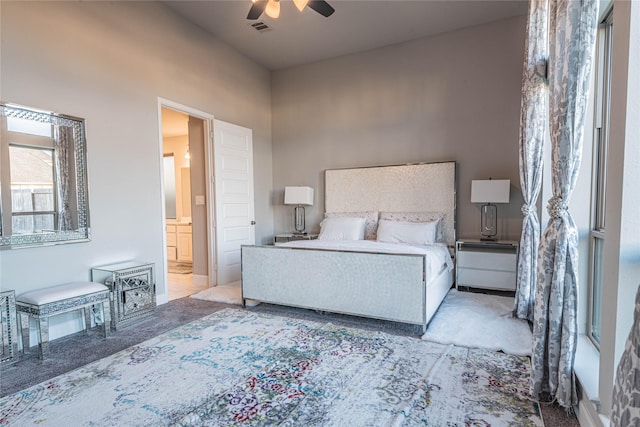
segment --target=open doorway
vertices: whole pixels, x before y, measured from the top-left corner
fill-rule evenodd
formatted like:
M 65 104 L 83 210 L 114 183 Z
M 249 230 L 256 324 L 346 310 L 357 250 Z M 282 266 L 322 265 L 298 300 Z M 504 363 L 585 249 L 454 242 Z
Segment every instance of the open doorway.
M 168 300 L 181 298 L 198 292 L 209 287 L 208 254 L 208 228 L 206 200 L 206 164 L 204 131 L 205 125 L 203 120 L 178 110 L 162 106 L 161 110 L 165 225 L 167 262 L 166 267 Z
M 165 263 L 158 273 L 164 275 L 164 283 L 159 285 L 157 295 L 160 303 L 192 294 L 201 289 L 233 283 L 241 283 L 241 246 L 255 244 L 255 226 L 253 194 L 253 142 L 251 129 L 214 119 L 212 115 L 159 97 L 158 106 L 161 163 L 164 174 L 164 156 L 173 153 L 173 162 L 166 161 L 174 167 L 175 196 L 163 196 L 163 201 L 172 199 L 183 200 L 182 196 L 177 194 L 181 190 L 183 169 L 188 169 L 191 195 L 187 198 L 191 207 L 190 218 L 186 206 L 180 210 L 176 207 L 175 218 L 167 218 L 167 206 L 162 206 L 162 223 L 165 229 L 164 243 Z M 173 259 L 172 236 L 167 236 L 167 229 L 172 230 L 171 225 L 176 225 L 175 248 L 176 261 L 180 261 L 178 226 L 188 225 L 190 219 L 191 225 L 192 273 L 185 272 L 182 278 L 168 272 L 168 261 Z M 176 115 L 183 129 L 185 119 L 187 123 L 188 143 L 184 149 L 169 149 L 163 138 L 165 121 L 168 128 L 170 122 L 168 115 Z M 188 168 L 181 163 L 188 150 L 189 156 Z M 163 192 L 165 188 L 164 176 L 159 176 Z M 174 136 L 184 135 L 183 131 L 175 131 Z M 167 137 L 172 134 L 167 130 Z

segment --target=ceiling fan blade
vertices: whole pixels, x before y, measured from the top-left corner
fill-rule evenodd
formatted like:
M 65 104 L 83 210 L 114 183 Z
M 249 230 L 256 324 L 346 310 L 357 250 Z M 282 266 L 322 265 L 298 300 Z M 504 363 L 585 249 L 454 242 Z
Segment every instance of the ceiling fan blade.
M 310 0 L 308 3 L 308 7 L 309 7 L 325 17 L 328 17 L 334 13 L 335 9 L 324 0 Z
M 268 0 L 256 0 L 252 5 L 250 10 L 247 16 L 247 19 L 252 20 L 257 20 L 262 14 L 267 6 Z

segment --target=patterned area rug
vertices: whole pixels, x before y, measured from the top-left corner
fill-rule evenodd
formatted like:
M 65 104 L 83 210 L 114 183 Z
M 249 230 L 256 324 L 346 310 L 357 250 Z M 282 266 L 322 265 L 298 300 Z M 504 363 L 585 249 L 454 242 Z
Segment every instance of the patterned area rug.
M 476 426 L 543 426 L 538 405 L 528 396 L 529 358 L 428 342 L 417 339 L 233 309 L 225 309 L 145 342 L 0 400 L 0 424 L 5 425 L 216 425 L 257 425 L 354 426 L 387 425 Z

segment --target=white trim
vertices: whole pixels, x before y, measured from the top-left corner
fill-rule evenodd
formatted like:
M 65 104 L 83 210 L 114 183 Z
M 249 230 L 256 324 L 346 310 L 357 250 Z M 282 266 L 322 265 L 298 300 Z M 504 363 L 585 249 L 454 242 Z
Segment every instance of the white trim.
M 598 412 L 600 411 L 599 386 L 600 354 L 586 335 L 582 334 L 578 336 L 574 368 L 577 379 L 577 387 L 579 390 L 580 401 L 576 409 L 576 414 L 579 422 L 582 427 L 605 427 L 609 425 L 608 419 Z
M 634 302 L 640 274 L 640 264 L 637 259 L 638 233 L 640 226 L 640 193 L 636 190 L 640 172 L 637 166 L 640 162 L 640 152 L 637 148 L 637 136 L 640 132 L 640 121 L 637 114 L 640 109 L 640 81 L 632 76 L 640 74 L 640 50 L 634 47 L 640 36 L 640 1 L 614 1 L 614 21 L 611 84 L 610 126 L 608 161 L 611 166 L 607 171 L 606 184 L 606 234 L 603 263 L 603 281 L 606 285 L 602 302 L 602 329 L 600 347 L 600 392 L 601 412 L 607 415 L 611 414 L 613 390 L 616 378 L 616 370 L 625 348 L 625 344 L 634 319 Z
M 217 234 L 217 229 L 216 208 L 217 204 L 214 178 L 215 174 L 214 123 L 214 117 L 210 116 L 205 122 L 205 143 L 204 152 L 206 160 L 205 170 L 206 174 L 205 180 L 207 203 L 206 202 L 208 223 L 207 230 L 207 239 L 209 257 L 208 258 L 208 286 L 211 287 L 217 286 L 217 274 L 218 256 L 216 242 Z
M 212 134 L 214 115 L 164 98 L 158 97 L 158 121 L 159 161 L 160 167 L 159 172 L 159 176 L 161 200 L 163 257 L 162 274 L 164 279 L 163 284 L 162 293 L 157 296 L 157 303 L 162 304 L 168 302 L 168 288 L 166 226 L 166 215 L 164 203 L 163 160 L 162 115 L 162 108 L 164 107 L 179 111 L 204 121 L 204 139 L 206 196 L 208 200 L 207 206 L 207 242 L 209 253 L 207 262 L 208 276 L 199 276 L 214 279 L 213 283 L 208 283 L 210 287 L 215 285 L 215 274 L 210 274 L 214 271 L 216 253 L 214 241 L 215 211 L 213 207 L 215 197 L 214 188 L 210 184 L 209 176 L 212 176 L 213 166 L 212 158 L 214 159 Z
M 576 413 L 577 418 L 579 423 L 581 427 L 609 427 L 609 420 L 605 417 L 596 413 L 595 406 L 589 401 L 584 398 L 582 398 L 579 403 Z
M 586 335 L 580 334 L 577 340 L 577 346 L 574 364 L 574 370 L 582 388 L 589 400 L 595 401 L 599 401 L 599 382 L 600 354 Z

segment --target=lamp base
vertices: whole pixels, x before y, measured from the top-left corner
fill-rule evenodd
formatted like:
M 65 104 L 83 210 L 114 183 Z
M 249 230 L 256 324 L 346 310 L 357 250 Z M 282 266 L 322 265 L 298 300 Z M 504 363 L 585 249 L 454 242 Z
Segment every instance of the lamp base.
M 497 230 L 497 206 L 490 203 L 482 206 L 481 211 L 481 240 L 492 241 L 496 240 Z
M 294 208 L 294 225 L 295 230 L 294 234 L 302 235 L 306 234 L 305 229 L 305 207 L 299 205 Z

